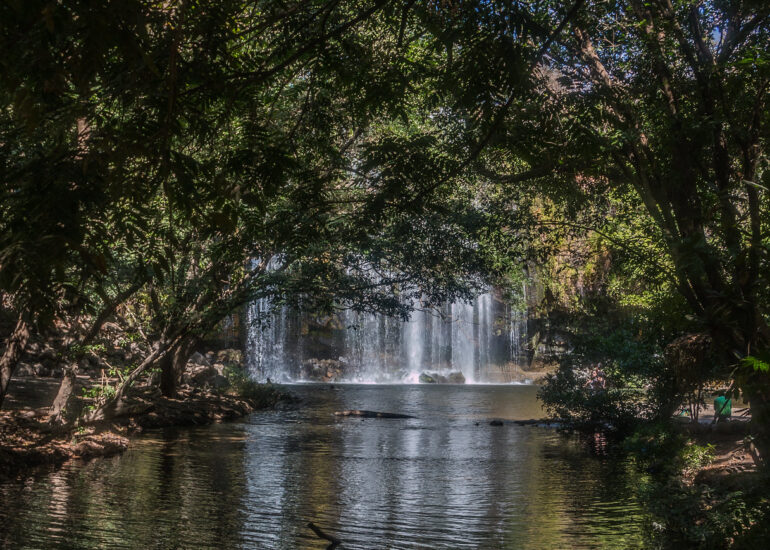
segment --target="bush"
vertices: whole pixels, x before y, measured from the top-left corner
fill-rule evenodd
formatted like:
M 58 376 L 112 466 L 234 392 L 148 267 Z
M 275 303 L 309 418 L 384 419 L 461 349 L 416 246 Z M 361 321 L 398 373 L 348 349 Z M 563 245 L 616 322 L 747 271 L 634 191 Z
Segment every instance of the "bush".
M 640 422 L 670 417 L 670 405 L 676 401 L 671 396 L 672 386 L 663 361 L 662 348 L 658 337 L 648 333 L 632 319 L 622 316 L 597 315 L 582 315 L 574 320 L 571 338 L 574 348 L 573 352 L 563 358 L 556 373 L 548 376 L 539 396 L 548 412 L 577 428 L 592 429 L 601 428 L 614 430 L 622 434 L 631 433 Z M 607 386 L 601 390 L 588 388 L 592 368 L 601 363 Z
M 770 518 L 770 502 L 767 497 L 768 484 L 766 480 L 748 485 L 739 490 L 730 489 L 726 487 L 684 482 L 681 477 L 668 476 L 660 478 L 649 478 L 641 484 L 640 493 L 642 501 L 652 516 L 650 535 L 654 546 L 666 548 L 743 549 L 764 548 L 770 536 L 768 525 Z
M 768 522 L 770 518 L 770 504 L 767 478 L 754 474 L 744 479 L 734 479 L 728 484 L 702 484 L 694 474 L 714 459 L 714 445 L 699 445 L 662 423 L 643 425 L 623 442 L 623 446 L 644 473 L 639 489 L 640 499 L 650 514 L 649 534 L 651 547 L 662 548 L 746 549 L 764 547 L 761 542 L 769 539 Z
M 576 428 L 588 430 L 603 429 L 626 433 L 632 430 L 638 423 L 640 419 L 648 417 L 650 408 L 645 389 L 619 385 L 616 377 L 607 375 L 608 383 L 605 389 L 593 390 L 585 386 L 589 378 L 590 370 L 566 368 L 562 367 L 554 374 L 547 376 L 545 385 L 540 389 L 538 395 L 549 414 Z

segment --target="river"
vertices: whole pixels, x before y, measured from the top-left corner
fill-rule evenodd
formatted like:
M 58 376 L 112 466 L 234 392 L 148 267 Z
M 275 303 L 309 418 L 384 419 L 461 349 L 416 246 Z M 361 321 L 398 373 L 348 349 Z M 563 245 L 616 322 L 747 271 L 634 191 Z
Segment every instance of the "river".
M 306 527 L 309 520 L 342 540 L 346 549 L 474 549 L 639 548 L 643 547 L 643 513 L 634 496 L 635 479 L 631 468 L 621 460 L 588 452 L 584 443 L 546 428 L 511 424 L 490 426 L 490 419 L 514 420 L 541 417 L 534 385 L 309 385 L 290 387 L 303 400 L 297 408 L 257 413 L 236 423 L 149 433 L 135 438 L 130 449 L 122 456 L 68 464 L 58 471 L 39 474 L 24 481 L 0 481 L 0 540 L 7 548 L 34 549 L 63 548 L 81 549 L 252 548 L 319 549 L 327 546 Z M 409 414 L 415 419 L 367 419 L 334 417 L 333 411 L 358 408 Z

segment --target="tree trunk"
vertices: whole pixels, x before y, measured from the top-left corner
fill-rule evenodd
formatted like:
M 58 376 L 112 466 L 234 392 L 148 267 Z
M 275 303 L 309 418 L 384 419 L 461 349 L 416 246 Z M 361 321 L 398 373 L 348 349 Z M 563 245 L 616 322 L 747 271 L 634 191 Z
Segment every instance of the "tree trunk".
M 9 382 L 26 347 L 29 337 L 29 327 L 24 319 L 23 314 L 20 314 L 16 325 L 8 340 L 6 347 L 0 359 L 0 408 L 1 408 L 8 389 Z
M 160 382 L 160 388 L 163 395 L 169 398 L 175 398 L 179 387 L 184 369 L 191 354 L 195 343 L 195 339 L 189 338 L 184 340 L 170 353 L 165 355 L 160 362 L 161 371 Z
M 762 461 L 762 465 L 766 467 L 770 465 L 769 459 L 770 457 L 770 396 L 767 391 L 759 390 L 750 396 L 751 425 L 751 433 L 753 437 L 753 442 Z
M 159 342 L 150 354 L 146 357 L 144 361 L 131 372 L 118 387 L 114 396 L 105 400 L 103 403 L 94 410 L 84 416 L 83 420 L 87 423 L 94 423 L 104 421 L 110 419 L 114 413 L 117 406 L 123 397 L 125 393 L 132 385 L 146 370 L 152 366 L 160 363 L 166 355 L 170 354 L 177 341 L 176 339 L 172 341 Z
M 76 385 L 78 368 L 76 363 L 72 363 L 65 368 L 62 381 L 59 390 L 51 408 L 51 423 L 56 424 L 65 424 L 64 415 Z

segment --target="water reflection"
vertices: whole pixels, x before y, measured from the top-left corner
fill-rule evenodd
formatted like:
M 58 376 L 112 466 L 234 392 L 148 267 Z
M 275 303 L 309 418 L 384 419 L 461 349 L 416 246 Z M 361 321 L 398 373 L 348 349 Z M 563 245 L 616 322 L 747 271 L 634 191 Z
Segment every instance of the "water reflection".
M 325 544 L 305 527 L 310 520 L 343 540 L 345 548 L 641 548 L 641 516 L 630 486 L 634 481 L 625 466 L 607 457 L 590 456 L 581 444 L 542 428 L 488 425 L 489 418 L 521 419 L 540 416 L 533 388 L 525 386 L 298 386 L 305 401 L 300 410 L 260 413 L 241 423 L 159 433 L 143 437 L 123 456 L 80 464 L 24 482 L 1 483 L 0 521 L 3 546 L 15 548 L 325 548 Z M 363 408 L 410 414 L 418 418 L 405 420 L 334 418 L 333 410 Z

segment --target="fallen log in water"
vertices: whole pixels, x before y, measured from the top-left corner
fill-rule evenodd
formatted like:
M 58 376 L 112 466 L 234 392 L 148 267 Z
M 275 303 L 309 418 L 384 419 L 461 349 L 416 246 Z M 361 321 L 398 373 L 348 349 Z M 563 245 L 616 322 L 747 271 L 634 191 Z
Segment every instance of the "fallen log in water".
M 546 423 L 548 421 L 544 420 L 540 419 L 541 420 L 535 419 L 530 419 L 528 420 L 515 420 L 513 421 L 515 424 L 524 426 L 525 425 L 534 425 Z
M 534 426 L 550 428 L 558 428 L 563 425 L 563 421 L 559 419 L 551 419 L 544 418 L 540 419 L 516 420 L 511 421 L 516 425 L 525 426 Z
M 401 414 L 381 412 L 365 410 L 345 410 L 334 412 L 335 416 L 352 416 L 366 418 L 388 418 L 405 419 L 414 418 L 413 416 Z
M 333 536 L 326 533 L 317 526 L 312 522 L 310 522 L 306 525 L 320 538 L 329 541 L 331 544 L 326 549 L 332 549 L 341 544 L 342 541 Z

